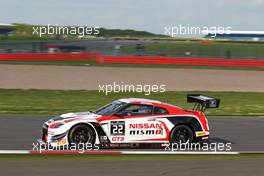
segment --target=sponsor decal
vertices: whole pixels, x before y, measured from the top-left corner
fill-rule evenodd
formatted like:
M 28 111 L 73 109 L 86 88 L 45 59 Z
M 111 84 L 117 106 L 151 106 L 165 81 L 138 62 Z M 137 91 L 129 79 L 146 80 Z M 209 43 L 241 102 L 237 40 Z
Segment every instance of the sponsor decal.
M 58 145 L 65 145 L 67 142 L 65 138 L 57 142 Z
M 124 141 L 124 137 L 112 137 L 112 141 Z
M 154 123 L 136 123 L 134 124 L 129 124 L 129 129 L 160 129 L 162 128 L 162 124 Z
M 207 135 L 206 132 L 196 132 L 196 136 L 198 137 L 199 136 L 203 136 Z
M 162 135 L 162 129 L 153 129 L 151 130 L 143 129 L 141 130 L 130 130 L 129 135 Z
M 129 124 L 129 135 L 162 135 L 163 130 L 162 129 L 162 124 L 156 123 L 136 123 L 132 124 Z

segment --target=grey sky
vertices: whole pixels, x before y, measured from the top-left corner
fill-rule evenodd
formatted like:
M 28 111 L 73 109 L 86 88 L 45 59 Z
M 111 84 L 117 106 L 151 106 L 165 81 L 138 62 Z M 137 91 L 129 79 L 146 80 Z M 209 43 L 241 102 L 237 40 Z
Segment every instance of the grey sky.
M 110 28 L 120 28 L 124 29 L 128 28 L 140 30 L 145 30 L 156 33 L 164 33 L 164 26 L 176 26 L 180 24 L 185 25 L 189 24 L 193 26 L 231 26 L 233 30 L 264 30 L 264 25 L 263 21 L 264 17 L 264 0 L 96 0 L 92 1 L 88 0 L 77 0 L 73 1 L 59 0 L 0 0 L 0 23 L 12 23 L 16 22 L 21 23 L 42 24 L 75 25 L 83 25 L 88 26 L 93 25 Z

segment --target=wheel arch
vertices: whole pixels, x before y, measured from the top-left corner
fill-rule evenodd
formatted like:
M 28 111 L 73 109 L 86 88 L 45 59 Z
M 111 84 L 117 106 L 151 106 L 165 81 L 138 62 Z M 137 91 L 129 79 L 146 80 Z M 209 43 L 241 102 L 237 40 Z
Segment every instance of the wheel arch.
M 200 121 L 199 119 L 198 121 L 198 117 L 194 116 L 177 116 L 173 117 L 167 118 L 173 125 L 175 128 L 175 126 L 181 124 L 185 124 L 191 126 L 195 133 L 196 130 L 197 131 L 204 131 L 203 127 Z
M 176 117 L 171 117 L 167 119 L 173 124 L 173 128 L 170 131 L 169 137 L 171 137 L 171 134 L 175 127 L 181 125 L 185 125 L 189 127 L 192 131 L 195 139 L 196 137 L 196 132 L 199 131 L 204 131 L 203 127 L 201 123 L 198 119 L 198 117 L 194 116 L 174 116 Z

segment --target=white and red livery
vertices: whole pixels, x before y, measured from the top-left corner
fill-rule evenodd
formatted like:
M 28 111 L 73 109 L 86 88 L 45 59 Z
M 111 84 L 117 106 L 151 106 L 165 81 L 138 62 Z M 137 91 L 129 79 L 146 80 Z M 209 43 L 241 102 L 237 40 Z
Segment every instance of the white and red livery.
M 47 143 L 52 146 L 62 146 L 81 143 L 87 143 L 99 145 L 102 147 L 120 146 L 124 145 L 157 144 L 167 143 L 190 142 L 200 142 L 208 138 L 209 134 L 209 129 L 208 122 L 204 114 L 205 108 L 218 108 L 221 100 L 210 97 L 196 94 L 187 95 L 187 101 L 196 103 L 193 110 L 187 110 L 179 107 L 154 100 L 135 98 L 119 99 L 93 112 L 89 112 L 69 113 L 60 115 L 49 120 L 43 124 L 42 133 L 42 142 Z

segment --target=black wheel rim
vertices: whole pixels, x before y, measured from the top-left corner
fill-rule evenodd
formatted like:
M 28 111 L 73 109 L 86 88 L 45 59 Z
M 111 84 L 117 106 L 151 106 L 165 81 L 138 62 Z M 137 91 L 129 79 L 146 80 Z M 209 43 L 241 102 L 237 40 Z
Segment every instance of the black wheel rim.
M 72 142 L 75 143 L 86 143 L 90 141 L 91 141 L 92 137 L 88 130 L 85 128 L 79 128 L 75 130 L 72 135 L 72 140 L 73 138 Z
M 175 131 L 175 133 L 174 138 L 175 142 L 179 142 L 184 143 L 189 142 L 187 141 L 191 142 L 191 135 L 189 130 L 183 127 L 180 128 Z

